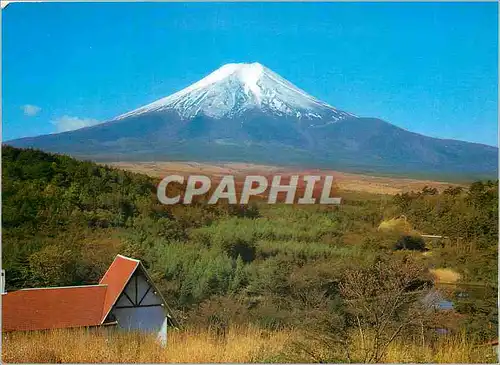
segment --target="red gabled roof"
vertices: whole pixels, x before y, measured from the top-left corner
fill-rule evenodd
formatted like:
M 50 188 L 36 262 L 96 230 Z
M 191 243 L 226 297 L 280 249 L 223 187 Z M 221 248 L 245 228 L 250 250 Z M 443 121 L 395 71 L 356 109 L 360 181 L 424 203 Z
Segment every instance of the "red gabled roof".
M 139 260 L 135 260 L 118 254 L 98 285 L 50 288 L 42 288 L 24 289 L 1 295 L 2 303 L 2 317 L 3 331 L 22 331 L 95 326 L 103 324 L 107 316 L 123 291 L 132 276 L 140 265 L 145 274 L 149 277 Z M 174 320 L 168 316 L 174 325 Z
M 104 321 L 121 294 L 131 277 L 141 262 L 121 255 L 117 255 L 113 262 L 99 283 L 102 284 L 107 285 L 106 295 L 102 312 L 101 322 Z
M 99 325 L 102 321 L 102 310 L 106 294 L 106 285 L 91 285 L 89 286 L 27 289 L 16 291 L 2 295 L 2 323 L 3 331 L 22 331 L 91 326 Z

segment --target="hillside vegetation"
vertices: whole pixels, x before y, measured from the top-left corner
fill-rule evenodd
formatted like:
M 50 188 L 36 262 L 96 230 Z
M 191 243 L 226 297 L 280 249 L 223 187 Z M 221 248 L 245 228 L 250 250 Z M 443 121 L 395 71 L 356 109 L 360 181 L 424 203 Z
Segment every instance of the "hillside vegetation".
M 336 362 L 419 361 L 419 352 L 459 340 L 468 346 L 496 338 L 497 328 L 498 181 L 476 182 L 467 189 L 451 187 L 440 194 L 433 188 L 392 196 L 344 192 L 342 206 L 298 206 L 255 204 L 249 206 L 207 205 L 202 202 L 188 206 L 163 206 L 157 200 L 155 192 L 157 179 L 56 155 L 4 146 L 2 150 L 2 225 L 3 267 L 7 273 L 7 291 L 28 287 L 73 285 L 96 283 L 117 253 L 143 260 L 185 331 L 207 331 L 225 339 L 235 326 L 251 326 L 277 337 L 292 331 L 301 335 L 293 337 L 294 349 L 302 349 L 300 353 L 279 361 L 325 361 Z M 437 286 L 429 269 L 448 269 L 458 273 L 460 277 L 454 285 Z M 380 223 L 404 215 L 413 231 L 378 230 Z M 434 298 L 438 294 L 454 301 L 454 311 L 438 311 L 423 298 Z M 4 355 L 28 338 L 39 341 L 36 336 L 12 336 L 4 347 Z M 395 346 L 407 346 L 413 349 L 406 358 L 388 356 Z M 441 235 L 442 239 L 422 240 L 421 233 Z M 102 361 L 115 362 L 120 360 L 103 354 Z M 424 361 L 441 361 L 430 354 Z M 240 361 L 236 356 L 216 360 Z M 440 335 L 437 329 L 447 329 L 447 335 Z M 79 358 L 71 357 L 64 361 L 77 362 Z M 253 357 L 244 357 L 241 361 L 254 361 Z M 492 361 L 483 357 L 477 361 Z M 352 353 L 340 349 L 353 349 Z

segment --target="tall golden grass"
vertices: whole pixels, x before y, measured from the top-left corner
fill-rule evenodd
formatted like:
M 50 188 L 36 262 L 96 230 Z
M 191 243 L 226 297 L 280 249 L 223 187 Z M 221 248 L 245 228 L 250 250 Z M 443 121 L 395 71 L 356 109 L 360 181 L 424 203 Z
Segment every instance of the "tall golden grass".
M 215 335 L 211 331 L 194 329 L 176 330 L 170 330 L 168 334 L 168 343 L 166 347 L 162 347 L 156 340 L 155 336 L 137 333 L 128 333 L 109 330 L 57 330 L 42 332 L 23 332 L 4 334 L 2 344 L 2 361 L 8 363 L 178 363 L 249 362 L 266 361 L 282 351 L 284 347 L 294 335 L 293 331 L 278 331 L 274 332 L 262 330 L 252 326 L 240 327 L 230 327 L 224 337 Z
M 331 349 L 316 347 L 303 351 L 305 343 L 299 346 L 301 334 L 292 330 L 269 331 L 250 326 L 232 326 L 224 336 L 216 336 L 208 330 L 187 329 L 179 331 L 173 330 L 169 332 L 168 345 L 162 348 L 153 336 L 136 333 L 127 333 L 105 330 L 58 330 L 42 332 L 3 334 L 2 349 L 2 360 L 6 363 L 204 363 L 303 362 L 337 362 L 347 360 L 332 354 Z M 497 362 L 496 354 L 491 346 L 478 346 L 470 342 L 465 335 L 444 337 L 431 344 L 398 341 L 390 345 L 383 359 L 384 362 L 477 363 Z M 361 352 L 361 343 L 354 338 L 351 349 L 351 357 L 355 362 Z M 344 352 L 339 348 L 338 355 Z
M 489 345 L 476 344 L 472 342 L 464 335 L 457 335 L 455 336 L 445 336 L 433 343 L 423 344 L 407 343 L 399 341 L 389 346 L 386 357 L 384 359 L 385 362 L 396 362 L 400 363 L 407 362 L 436 363 L 498 363 L 498 354 L 496 349 Z
M 431 342 L 420 339 L 398 339 L 389 344 L 378 362 L 383 363 L 498 363 L 498 352 L 493 346 L 473 342 L 465 333 L 439 336 Z M 373 344 L 374 338 L 368 334 L 362 338 L 354 331 L 347 345 L 333 346 L 329 344 L 325 346 L 319 345 L 314 340 L 303 342 L 298 351 L 294 351 L 295 359 L 288 354 L 287 362 L 310 362 L 329 363 L 348 362 L 347 353 L 349 353 L 350 362 L 356 363 L 369 362 L 369 356 L 364 356 L 374 350 Z

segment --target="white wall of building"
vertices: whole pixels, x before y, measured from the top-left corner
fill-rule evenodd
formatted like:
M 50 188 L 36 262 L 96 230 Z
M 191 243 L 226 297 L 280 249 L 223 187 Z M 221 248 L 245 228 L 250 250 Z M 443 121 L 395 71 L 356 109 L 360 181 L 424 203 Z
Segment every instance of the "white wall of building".
M 122 294 L 113 308 L 111 312 L 118 323 L 118 327 L 125 330 L 136 330 L 157 333 L 160 341 L 165 345 L 167 340 L 167 314 L 161 298 L 147 281 L 147 279 L 141 272 L 137 272 L 131 279 L 124 290 L 126 294 Z

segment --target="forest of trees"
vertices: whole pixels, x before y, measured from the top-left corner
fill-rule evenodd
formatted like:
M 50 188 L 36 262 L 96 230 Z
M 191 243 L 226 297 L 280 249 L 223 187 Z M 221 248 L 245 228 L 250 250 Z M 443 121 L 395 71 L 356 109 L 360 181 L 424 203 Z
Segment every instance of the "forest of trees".
M 380 329 L 382 333 L 379 348 L 367 351 L 365 360 L 378 360 L 386 337 L 397 331 L 398 336 L 420 335 L 425 325 L 426 336 L 434 337 L 436 328 L 445 326 L 454 332 L 464 330 L 487 341 L 497 335 L 498 181 L 476 182 L 466 188 L 451 187 L 440 193 L 432 188 L 392 196 L 344 192 L 342 206 L 309 206 L 252 204 L 248 206 L 215 205 L 165 206 L 158 203 L 155 191 L 158 180 L 147 176 L 80 161 L 64 156 L 2 146 L 2 264 L 7 274 L 7 291 L 29 287 L 88 284 L 97 282 L 116 254 L 120 253 L 143 261 L 184 326 L 225 326 L 231 323 L 251 322 L 266 328 L 314 328 L 331 341 L 345 341 L 339 328 Z M 456 316 L 423 313 L 417 298 L 403 300 L 391 294 L 433 289 L 433 280 L 428 268 L 450 268 L 459 272 L 464 285 L 472 283 L 475 289 L 470 290 L 458 285 L 446 293 L 454 301 Z M 424 241 L 427 253 L 397 248 L 403 232 L 383 232 L 377 229 L 381 221 L 402 215 L 411 223 L 414 236 L 420 233 L 442 235 L 442 239 Z M 367 298 L 393 297 L 395 310 L 384 312 L 372 319 L 376 304 Z M 409 318 L 419 318 L 418 324 Z

